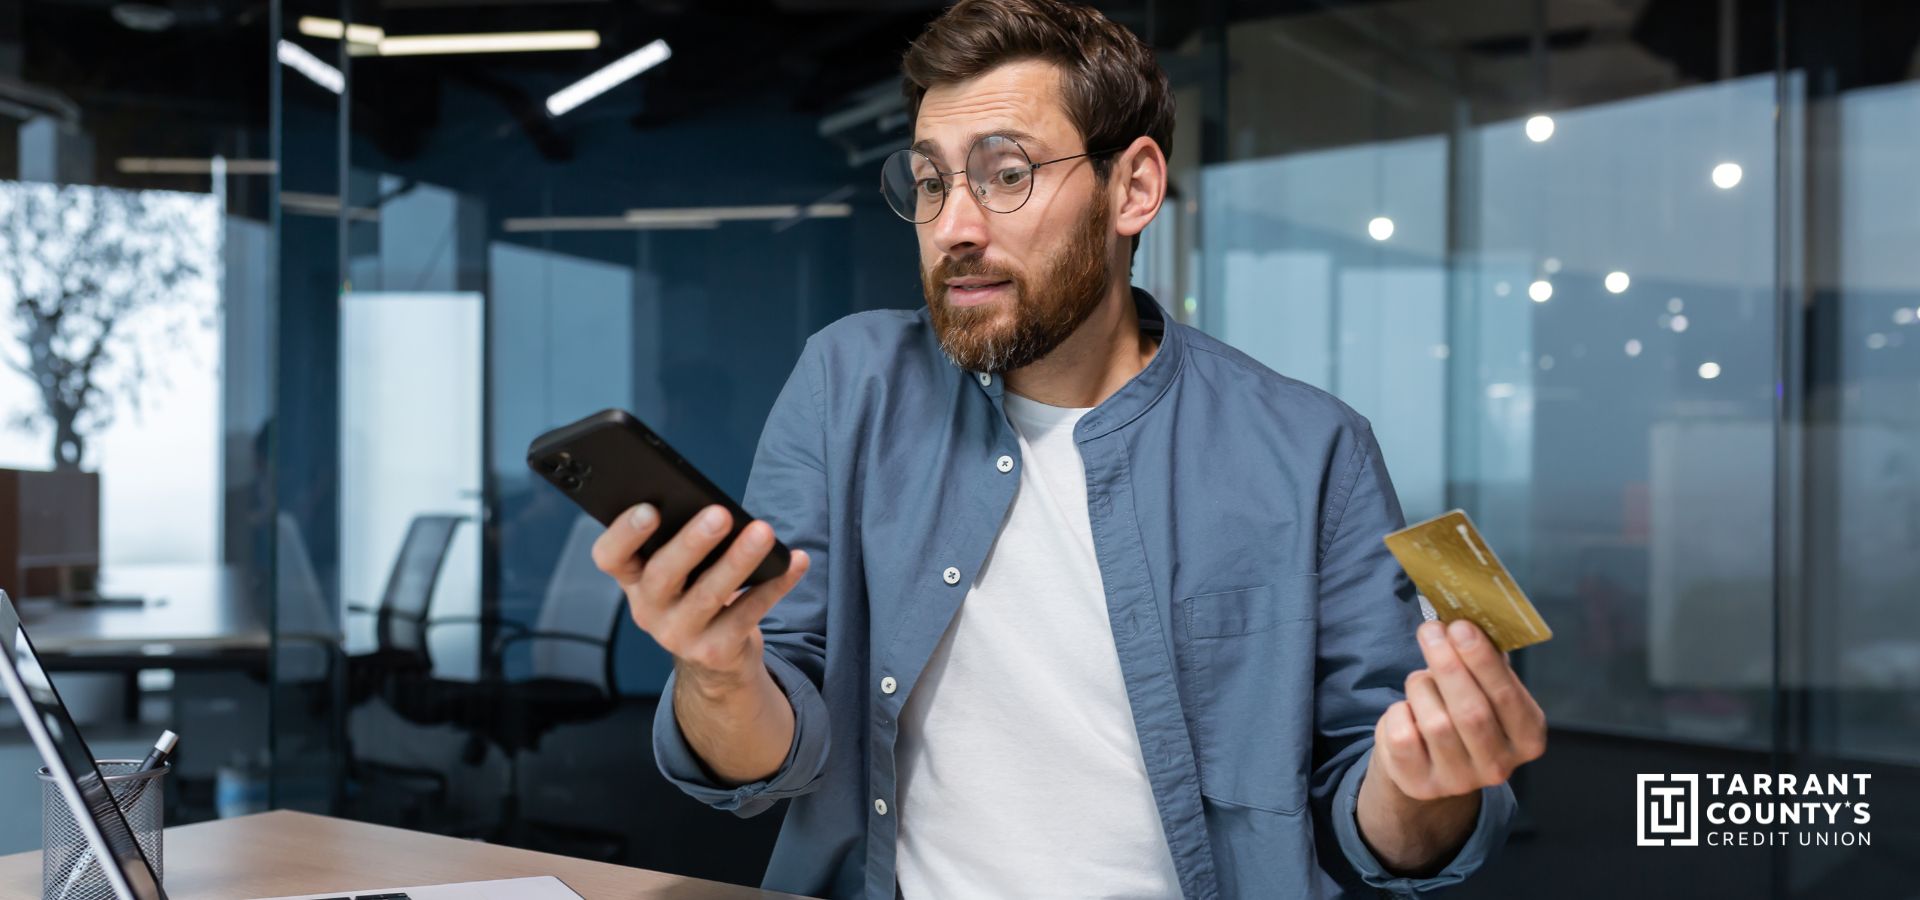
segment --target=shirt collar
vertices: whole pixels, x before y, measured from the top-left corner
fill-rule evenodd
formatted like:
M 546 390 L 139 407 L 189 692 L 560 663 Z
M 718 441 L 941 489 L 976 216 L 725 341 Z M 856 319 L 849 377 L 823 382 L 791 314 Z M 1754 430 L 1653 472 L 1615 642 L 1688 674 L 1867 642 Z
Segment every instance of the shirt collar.
M 1076 442 L 1100 437 L 1129 423 L 1147 410 L 1163 395 L 1179 372 L 1184 351 L 1184 337 L 1177 323 L 1171 323 L 1163 306 L 1145 290 L 1135 286 L 1131 290 L 1141 331 L 1159 335 L 1158 349 L 1145 368 L 1081 419 L 1075 427 Z M 998 404 L 1002 401 L 1003 379 L 999 374 L 969 371 L 967 377 Z

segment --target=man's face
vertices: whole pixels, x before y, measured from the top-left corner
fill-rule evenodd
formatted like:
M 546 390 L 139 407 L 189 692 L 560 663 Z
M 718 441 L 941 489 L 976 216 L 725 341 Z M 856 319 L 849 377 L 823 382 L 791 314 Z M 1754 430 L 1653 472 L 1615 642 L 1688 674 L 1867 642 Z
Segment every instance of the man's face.
M 916 226 L 921 253 L 923 289 L 944 352 L 959 368 L 996 373 L 1021 368 L 1047 355 L 1078 328 L 1099 304 L 1108 289 L 1115 243 L 1107 194 L 1085 157 L 1035 169 L 1031 196 L 1013 213 L 988 212 L 974 201 L 965 178 L 957 178 L 937 218 Z M 1085 147 L 1059 99 L 1059 68 L 1047 62 L 1024 61 L 1003 65 L 967 81 L 930 89 L 922 100 L 915 129 L 916 146 L 946 172 L 964 171 L 968 150 L 981 134 L 1013 134 L 1034 163 L 1099 149 Z

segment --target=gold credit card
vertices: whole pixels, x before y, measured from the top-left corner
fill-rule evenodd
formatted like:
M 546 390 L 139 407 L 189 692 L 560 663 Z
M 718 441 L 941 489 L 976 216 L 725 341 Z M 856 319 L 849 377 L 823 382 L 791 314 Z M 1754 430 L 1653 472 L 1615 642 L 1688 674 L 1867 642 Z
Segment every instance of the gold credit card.
M 1476 623 L 1503 652 L 1547 641 L 1553 634 L 1463 511 L 1456 509 L 1385 536 L 1383 540 L 1443 622 L 1464 618 Z

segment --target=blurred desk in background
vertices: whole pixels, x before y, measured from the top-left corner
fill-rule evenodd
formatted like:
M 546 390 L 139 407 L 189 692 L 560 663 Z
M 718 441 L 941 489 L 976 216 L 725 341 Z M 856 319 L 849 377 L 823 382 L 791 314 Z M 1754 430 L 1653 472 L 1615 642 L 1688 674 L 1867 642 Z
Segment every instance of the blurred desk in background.
M 237 568 L 213 564 L 115 566 L 100 573 L 99 590 L 104 597 L 144 597 L 145 604 L 79 604 L 44 598 L 18 600 L 20 615 L 47 668 L 58 671 L 120 671 L 153 668 L 182 669 L 237 669 L 265 671 L 271 640 L 264 597 L 251 597 Z

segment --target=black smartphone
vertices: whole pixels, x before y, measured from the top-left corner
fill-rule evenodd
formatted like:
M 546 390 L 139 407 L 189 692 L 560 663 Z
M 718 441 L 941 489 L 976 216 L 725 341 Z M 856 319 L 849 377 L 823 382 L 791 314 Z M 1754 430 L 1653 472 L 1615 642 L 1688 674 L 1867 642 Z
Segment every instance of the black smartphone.
M 610 525 L 622 514 L 641 502 L 651 503 L 660 513 L 662 523 L 638 551 L 641 558 L 648 558 L 707 506 L 717 504 L 728 509 L 732 517 L 731 532 L 689 574 L 689 584 L 718 559 L 753 519 L 745 510 L 635 417 L 619 409 L 608 409 L 540 435 L 528 446 L 528 466 L 604 525 Z M 778 540 L 744 583 L 747 587 L 782 575 L 789 566 L 790 551 Z

